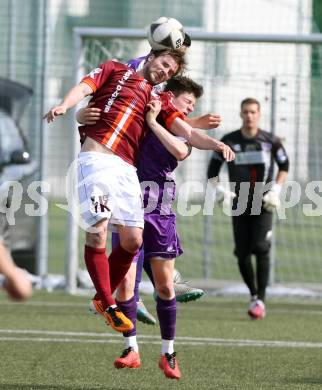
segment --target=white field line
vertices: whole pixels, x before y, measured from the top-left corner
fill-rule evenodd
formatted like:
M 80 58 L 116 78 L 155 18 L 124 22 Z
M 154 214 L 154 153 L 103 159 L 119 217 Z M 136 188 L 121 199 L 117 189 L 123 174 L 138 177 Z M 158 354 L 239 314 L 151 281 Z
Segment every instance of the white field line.
M 28 302 L 24 302 L 0 301 L 0 306 L 14 305 L 15 306 L 19 305 L 28 306 L 58 307 L 77 307 L 85 309 L 85 313 L 88 308 L 88 303 L 55 302 L 40 301 Z M 322 316 L 322 306 L 320 303 L 316 310 L 312 309 L 308 310 L 294 309 L 287 309 L 271 308 L 270 313 L 284 314 L 291 315 L 299 315 L 303 314 Z M 229 305 L 230 301 L 227 301 L 227 308 L 220 307 L 220 310 L 226 310 L 243 313 L 247 308 L 247 302 L 244 309 L 241 303 L 241 307 L 232 309 Z M 188 305 L 184 304 L 178 304 L 178 311 L 190 310 Z M 200 306 L 200 309 L 205 310 L 209 310 L 213 311 L 216 307 L 216 305 L 214 302 L 214 306 L 210 306 L 206 309 L 204 306 Z M 194 311 L 198 309 L 198 305 L 194 304 Z M 88 302 L 91 301 L 89 297 Z M 290 302 L 290 307 L 292 304 Z
M 33 330 L 0 329 L 0 334 L 25 335 L 29 335 L 50 336 L 48 337 L 26 337 L 4 336 L 0 336 L 0 341 L 20 341 L 43 342 L 72 343 L 90 343 L 94 344 L 101 343 L 105 344 L 116 343 L 122 343 L 123 341 L 120 335 L 112 333 L 98 333 L 76 332 Z M 176 345 L 193 346 L 207 345 L 218 346 L 225 346 L 254 347 L 287 348 L 322 348 L 322 342 L 285 341 L 279 340 L 261 340 L 239 339 L 224 339 L 214 338 L 192 337 L 176 337 Z M 138 338 L 141 344 L 160 344 L 160 336 L 144 335 L 140 335 Z M 88 337 L 104 338 L 102 339 L 92 339 Z M 87 338 L 73 338 L 75 337 L 85 337 Z M 52 336 L 63 336 L 61 337 L 50 337 Z

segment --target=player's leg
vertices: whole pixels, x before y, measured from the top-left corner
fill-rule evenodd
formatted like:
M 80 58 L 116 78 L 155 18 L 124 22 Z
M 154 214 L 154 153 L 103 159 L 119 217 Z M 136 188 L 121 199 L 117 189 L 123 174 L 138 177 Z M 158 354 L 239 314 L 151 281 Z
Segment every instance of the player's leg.
M 150 325 L 154 325 L 156 324 L 156 320 L 152 314 L 148 311 L 143 301 L 140 297 L 139 292 L 139 285 L 142 279 L 142 272 L 144 265 L 145 261 L 144 260 L 144 250 L 142 250 L 138 259 L 137 264 L 137 268 L 135 281 L 134 294 L 136 299 L 137 307 L 137 319 L 142 322 Z M 153 283 L 152 271 L 148 275 L 152 283 Z
M 94 233 L 86 231 L 84 257 L 86 266 L 95 288 L 97 292 L 97 296 L 101 299 L 103 310 L 106 310 L 110 305 L 115 305 L 115 301 L 112 296 L 110 285 L 109 268 L 108 259 L 106 253 L 107 223 L 107 219 L 104 219 L 93 226 L 98 230 Z
M 141 247 L 142 243 L 142 229 L 137 227 L 127 226 L 123 226 L 119 225 L 118 229 L 120 241 L 118 245 L 114 247 L 109 257 L 110 273 L 111 287 L 111 291 L 114 292 L 127 273 L 135 257 L 138 253 Z
M 86 241 L 84 255 L 86 266 L 97 292 L 98 297 L 102 304 L 102 314 L 110 325 L 116 330 L 122 332 L 133 328 L 133 324 L 129 321 L 117 307 L 112 295 L 110 280 L 110 269 L 106 251 L 107 225 L 111 219 L 112 213 L 117 205 L 116 199 L 118 194 L 117 190 L 119 187 L 117 181 L 124 173 L 117 156 L 106 155 L 99 153 L 86 152 L 80 153 L 78 161 L 78 188 L 80 205 L 83 221 L 86 227 Z M 115 171 L 115 166 L 120 167 L 114 176 L 108 175 L 105 173 L 111 170 Z
M 141 366 L 139 351 L 136 335 L 136 300 L 134 294 L 134 290 L 136 271 L 136 263 L 133 262 L 124 278 L 121 282 L 117 290 L 116 297 L 116 301 L 118 306 L 122 311 L 132 322 L 134 326 L 131 331 L 123 333 L 125 345 L 125 347 L 120 357 L 114 361 L 114 366 L 117 368 L 137 368 Z
M 150 259 L 157 295 L 157 311 L 159 322 L 162 342 L 161 355 L 159 362 L 159 367 L 163 370 L 166 377 L 174 379 L 179 379 L 181 375 L 174 350 L 174 341 L 176 329 L 176 301 L 173 282 L 174 259 L 164 259 L 156 257 Z
M 258 313 L 258 304 L 257 289 L 256 285 L 254 268 L 253 268 L 251 255 L 252 255 L 252 216 L 245 215 L 233 217 L 233 229 L 235 245 L 235 250 L 234 252 L 238 260 L 238 265 L 240 273 L 245 283 L 249 290 L 250 294 L 250 301 L 247 313 L 252 318 L 256 318 Z
M 134 294 L 137 302 L 139 299 L 139 284 L 142 278 L 142 271 L 144 258 L 144 254 L 143 250 L 140 250 L 135 256 L 133 262 L 136 263 L 136 274 L 135 279 Z M 120 244 L 120 238 L 118 233 L 114 232 L 113 231 L 111 238 L 112 250 Z
M 140 250 L 134 259 L 137 265 L 136 268 L 136 273 L 134 291 L 135 298 L 137 305 L 137 319 L 142 322 L 148 324 L 153 325 L 157 323 L 154 317 L 147 309 L 143 302 L 140 298 L 139 293 L 139 285 L 141 281 L 142 277 L 142 271 L 144 259 L 144 254 L 143 250 Z M 114 232 L 112 234 L 112 249 L 119 245 L 120 241 L 119 234 Z M 98 298 L 95 296 L 90 305 L 90 311 L 97 312 L 96 307 L 95 309 L 96 304 L 95 300 Z M 94 310 L 92 309 L 94 305 Z
M 90 275 L 97 293 L 92 303 L 95 305 L 95 309 L 106 318 L 107 322 L 117 331 L 122 332 L 133 328 L 133 324 L 122 312 L 117 306 L 115 301 L 112 295 L 113 291 L 110 281 L 110 272 L 109 261 L 106 252 L 107 226 L 107 220 L 103 220 L 93 226 L 99 231 L 95 233 L 86 232 L 86 242 L 84 256 L 87 269 Z
M 233 233 L 235 245 L 234 253 L 238 260 L 238 265 L 240 273 L 245 283 L 249 290 L 251 297 L 255 297 L 257 294 L 257 290 L 255 282 L 255 276 L 253 267 L 251 259 L 251 233 L 250 216 L 240 215 L 242 216 L 233 216 L 232 219 L 233 229 Z
M 176 217 L 174 213 L 167 215 L 151 214 L 145 213 L 145 226 L 143 234 L 145 249 L 145 257 L 148 259 L 157 255 L 163 256 L 167 258 L 178 258 L 183 252 L 180 241 L 176 231 Z M 174 273 L 174 288 L 177 302 L 186 302 L 197 299 L 204 295 L 204 291 L 190 286 L 188 282 L 182 280 L 179 272 Z M 145 261 L 144 268 L 151 280 L 151 271 L 149 262 Z M 156 299 L 156 293 L 154 295 Z
M 136 171 L 133 167 L 121 160 L 120 165 L 122 165 L 122 173 L 117 176 L 117 188 L 113 188 L 113 193 L 115 202 L 110 222 L 117 226 L 120 240 L 119 244 L 113 248 L 112 252 L 109 257 L 110 269 L 111 290 L 114 291 L 125 276 L 135 256 L 141 247 L 142 243 L 142 233 L 144 225 L 144 215 L 142 207 L 141 194 L 141 190 Z
M 258 290 L 257 291 L 258 299 L 256 303 L 256 318 L 259 319 L 264 318 L 266 314 L 265 300 L 266 290 L 268 284 L 270 268 L 270 262 L 269 253 L 271 245 L 272 227 L 272 213 L 263 211 L 261 215 L 253 217 L 253 236 L 252 240 L 253 246 L 253 252 L 256 256 L 256 260 L 257 268 L 256 273 Z
M 90 312 L 91 312 L 94 314 L 103 314 L 104 310 L 103 309 L 102 303 L 100 299 L 99 294 L 96 292 L 95 296 L 93 298 L 90 302 L 89 307 Z M 119 244 L 119 237 L 118 233 L 113 232 L 111 236 L 111 243 L 112 249 Z

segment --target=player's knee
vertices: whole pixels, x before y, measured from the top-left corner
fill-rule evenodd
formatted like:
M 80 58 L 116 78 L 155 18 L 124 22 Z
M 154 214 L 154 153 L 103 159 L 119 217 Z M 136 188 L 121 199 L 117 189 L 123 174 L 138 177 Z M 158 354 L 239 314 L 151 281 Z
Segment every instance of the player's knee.
M 253 248 L 252 252 L 255 254 L 268 254 L 268 253 L 270 249 L 271 245 L 270 241 L 266 240 L 262 240 L 264 241 L 257 242 L 253 247 Z
M 102 226 L 94 233 L 86 233 L 86 245 L 96 248 L 100 248 L 105 246 L 106 245 L 107 233 L 107 228 L 106 226 Z
M 86 240 L 86 245 L 96 248 L 104 247 L 106 243 L 106 235 L 104 234 L 96 233 L 98 234 L 93 234 L 89 237 Z
M 121 244 L 124 249 L 129 252 L 135 254 L 138 252 L 142 245 L 142 237 L 140 236 L 131 236 L 133 237 L 128 237 L 124 240 L 122 240 Z
M 169 283 L 167 286 L 167 284 L 160 286 L 156 286 L 156 291 L 158 296 L 162 299 L 170 299 L 174 297 L 174 290 L 173 285 Z
M 251 254 L 251 251 L 249 251 L 243 248 L 235 248 L 234 253 L 237 258 L 238 264 L 242 264 L 246 262 L 249 258 Z

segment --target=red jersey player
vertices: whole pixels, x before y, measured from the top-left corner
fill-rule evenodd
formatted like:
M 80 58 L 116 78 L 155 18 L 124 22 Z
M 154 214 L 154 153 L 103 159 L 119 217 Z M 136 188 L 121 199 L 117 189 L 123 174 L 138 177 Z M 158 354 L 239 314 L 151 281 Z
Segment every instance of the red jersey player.
M 176 51 L 166 50 L 150 54 L 143 69 L 138 72 L 133 71 L 125 65 L 112 61 L 108 61 L 88 74 L 80 83 L 69 91 L 61 104 L 51 109 L 44 117 L 50 123 L 59 115 L 64 115 L 68 109 L 74 106 L 88 95 L 93 95 L 92 100 L 98 108 L 102 109 L 101 119 L 93 126 L 81 126 L 82 147 L 78 159 L 78 190 L 82 217 L 87 225 L 85 250 L 84 255 L 86 266 L 103 306 L 104 316 L 109 324 L 119 332 L 130 331 L 134 325 L 117 307 L 112 294 L 127 272 L 135 255 L 142 245 L 142 231 L 144 224 L 140 185 L 133 164 L 137 155 L 139 145 L 145 134 L 145 106 L 149 102 L 153 85 L 166 81 L 179 72 L 184 67 L 184 57 Z M 106 255 L 107 224 L 116 224 L 120 235 L 120 244 L 114 248 L 108 259 Z

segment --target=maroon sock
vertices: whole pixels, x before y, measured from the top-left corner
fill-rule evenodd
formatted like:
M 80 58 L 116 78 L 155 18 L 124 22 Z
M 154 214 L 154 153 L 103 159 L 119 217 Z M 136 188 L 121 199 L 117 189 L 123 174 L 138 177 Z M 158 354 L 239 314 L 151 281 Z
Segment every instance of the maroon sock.
M 91 299 L 96 300 L 100 300 L 100 297 L 98 293 L 96 292 L 94 297 Z
M 98 296 L 102 302 L 104 310 L 109 306 L 115 304 L 115 301 L 112 296 L 111 290 L 109 270 L 109 263 L 106 254 L 105 248 L 96 248 L 85 245 L 84 256 L 86 266 L 95 288 Z
M 113 250 L 109 257 L 110 277 L 111 292 L 113 293 L 116 289 L 125 276 L 129 269 L 134 257 L 136 255 L 127 251 L 119 244 Z

